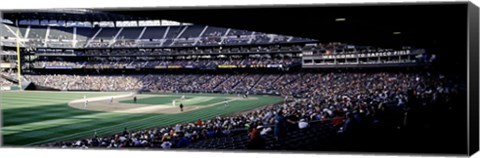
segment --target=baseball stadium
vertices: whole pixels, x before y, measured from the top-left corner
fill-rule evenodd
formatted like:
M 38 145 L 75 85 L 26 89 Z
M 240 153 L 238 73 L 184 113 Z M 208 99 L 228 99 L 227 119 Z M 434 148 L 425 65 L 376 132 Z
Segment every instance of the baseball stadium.
M 455 37 L 436 35 L 435 31 L 443 29 L 442 22 L 458 22 L 447 16 L 425 20 L 425 15 L 418 15 L 424 6 L 415 7 L 404 14 L 399 6 L 381 7 L 351 7 L 269 8 L 218 8 L 214 9 L 174 8 L 132 10 L 86 9 L 14 10 L 3 12 L 0 26 L 1 94 L 1 133 L 3 146 L 52 148 L 102 149 L 202 150 L 333 151 L 430 152 L 460 153 L 464 148 L 455 148 L 455 143 L 445 145 L 443 141 L 448 140 L 461 144 L 464 140 L 461 133 L 449 131 L 461 127 L 459 114 L 465 99 L 466 77 L 463 73 L 446 71 L 458 68 L 462 61 L 461 57 L 451 55 L 451 51 L 462 52 Z M 301 15 L 318 15 L 318 20 L 295 20 Z M 380 10 L 392 18 L 378 20 L 376 10 Z M 443 6 L 432 6 L 434 13 L 443 14 Z M 439 24 L 437 29 L 428 27 Z M 460 8 L 453 4 L 450 9 Z

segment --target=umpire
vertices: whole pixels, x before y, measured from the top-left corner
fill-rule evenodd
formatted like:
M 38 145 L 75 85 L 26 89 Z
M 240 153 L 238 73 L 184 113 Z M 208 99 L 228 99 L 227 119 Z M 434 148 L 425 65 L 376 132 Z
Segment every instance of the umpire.
M 137 98 L 138 97 L 134 96 L 133 101 L 135 104 L 137 102 Z
M 181 112 L 183 112 L 183 107 L 184 107 L 182 103 L 179 105 Z

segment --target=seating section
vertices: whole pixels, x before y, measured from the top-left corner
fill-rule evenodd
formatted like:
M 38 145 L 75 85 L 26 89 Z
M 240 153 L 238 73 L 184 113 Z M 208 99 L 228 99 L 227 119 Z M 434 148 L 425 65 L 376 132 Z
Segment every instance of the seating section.
M 188 28 L 181 34 L 179 38 L 194 38 L 199 37 L 201 32 L 202 32 L 205 27 L 206 26 L 200 25 L 191 25 L 193 26 L 188 26 Z
M 1 70 L 0 68 L 0 87 L 8 86 L 12 86 L 17 84 L 13 82 L 11 81 L 13 81 L 17 82 L 18 80 L 17 76 L 18 77 L 16 72 L 11 69 L 7 70 L 2 68 Z
M 141 147 L 162 148 L 161 144 L 167 142 L 174 144 L 173 148 L 210 149 L 220 150 L 237 149 L 298 150 L 326 150 L 344 147 L 355 149 L 368 147 L 354 145 L 362 141 L 375 141 L 379 142 L 391 134 L 404 127 L 403 120 L 404 109 L 409 99 L 414 99 L 419 103 L 432 104 L 432 107 L 443 108 L 435 106 L 436 102 L 449 105 L 458 92 L 458 85 L 452 83 L 450 79 L 438 77 L 441 74 L 434 74 L 423 72 L 399 73 L 385 72 L 371 72 L 367 73 L 355 72 L 301 72 L 292 74 L 257 74 L 253 73 L 233 74 L 159 74 L 116 76 L 107 75 L 89 76 L 63 75 L 26 75 L 29 80 L 44 86 L 62 88 L 84 88 L 88 90 L 114 91 L 137 90 L 141 88 L 145 90 L 172 92 L 185 90 L 189 91 L 198 88 L 199 92 L 219 92 L 217 90 L 241 90 L 252 85 L 262 92 L 263 88 L 272 89 L 285 98 L 284 102 L 259 108 L 251 111 L 237 113 L 227 116 L 218 116 L 209 120 L 199 120 L 194 123 L 188 122 L 171 126 L 128 132 L 107 136 L 88 138 L 84 140 L 62 142 L 46 144 L 48 146 L 81 148 L 85 147 L 108 148 Z M 276 78 L 271 88 L 263 80 Z M 136 137 L 151 132 L 153 137 L 143 138 Z M 137 144 L 132 141 L 142 139 L 142 143 Z M 415 87 L 415 95 L 408 92 Z M 283 122 L 286 126 L 278 126 Z M 279 129 L 284 132 L 274 132 Z M 197 86 L 191 88 L 192 83 Z
M 36 39 L 45 39 L 47 31 L 48 30 L 43 27 L 36 27 L 32 26 L 30 29 L 30 30 L 27 37 L 25 38 Z
M 97 32 L 99 28 L 93 28 L 95 29 L 87 28 L 83 28 L 77 27 L 76 30 L 76 35 L 77 33 L 76 40 L 81 41 L 86 41 L 90 38 L 94 36 L 93 35 Z
M 141 38 L 142 39 L 163 39 L 164 35 L 167 30 L 168 27 L 147 27 L 144 33 Z
M 229 150 L 236 150 L 247 149 L 247 146 L 249 141 L 248 134 L 246 130 L 240 130 L 237 132 L 233 133 L 227 137 L 223 137 L 210 139 L 205 140 L 194 143 L 186 147 L 188 149 L 208 149 L 213 150 L 211 149 L 218 150 L 226 149 Z
M 273 150 L 324 150 L 329 148 L 327 147 L 335 143 L 335 137 L 338 137 L 337 130 L 330 125 L 319 122 L 312 122 L 308 128 L 304 129 L 298 129 L 296 128 L 290 129 L 283 140 L 276 141 L 272 134 L 269 134 L 261 136 L 266 146 L 260 149 Z M 242 150 L 249 149 L 249 143 L 251 143 L 247 130 L 241 130 L 236 133 L 228 136 L 229 137 L 223 137 L 211 139 L 204 140 L 193 143 L 186 147 L 188 149 L 197 149 L 220 150 Z
M 0 37 L 4 38 L 2 37 L 16 38 L 16 33 L 15 35 L 17 28 L 17 27 L 4 24 L 1 24 L 0 31 Z M 22 34 L 19 35 L 22 36 Z
M 50 30 L 48 38 L 50 39 L 63 40 L 73 40 L 73 27 L 50 27 Z
M 248 35 L 252 35 L 253 32 L 252 31 L 240 30 L 230 30 L 230 32 L 226 35 L 229 36 L 239 36 Z
M 224 36 L 227 30 L 227 28 L 222 28 L 210 26 L 207 27 L 209 28 L 207 28 L 202 36 L 203 37 L 209 37 L 220 36 L 218 37 Z
M 102 29 L 95 38 L 96 39 L 100 40 L 98 39 L 110 40 L 114 38 L 115 36 L 119 31 L 119 29 L 117 28 L 102 28 Z
M 123 28 L 122 32 L 121 32 L 117 38 L 118 39 L 137 39 L 138 37 L 141 33 L 143 29 L 143 27 L 134 27 L 132 28 Z
M 26 38 L 30 38 L 31 37 L 27 37 L 27 33 L 26 35 L 27 29 L 29 27 L 25 26 L 20 26 L 19 28 L 18 26 L 19 32 L 22 36 L 22 37 Z M 12 30 L 16 33 L 16 30 L 13 28 L 15 27 L 9 26 Z
M 46 46 L 51 48 L 76 47 L 87 47 L 91 48 L 106 47 L 117 47 L 121 48 L 126 47 L 181 47 L 204 46 L 233 45 L 260 44 L 280 43 L 299 42 L 312 42 L 316 40 L 305 39 L 301 39 L 280 35 L 275 35 L 249 31 L 232 29 L 201 25 L 190 25 L 186 26 L 160 26 L 138 27 L 126 27 L 122 28 L 102 27 L 89 28 L 83 27 L 63 27 L 31 26 L 20 26 L 21 35 L 29 35 L 25 38 L 30 39 L 25 44 L 37 47 L 42 47 Z M 5 30 L 0 35 L 4 36 L 15 37 L 8 29 L 0 29 Z M 11 29 L 16 30 L 15 26 L 9 26 Z M 47 36 L 49 40 L 42 41 Z M 76 32 L 76 38 L 73 37 Z M 6 24 L 2 27 L 6 28 Z M 47 28 L 51 29 L 47 32 Z M 74 40 L 73 42 L 68 40 Z

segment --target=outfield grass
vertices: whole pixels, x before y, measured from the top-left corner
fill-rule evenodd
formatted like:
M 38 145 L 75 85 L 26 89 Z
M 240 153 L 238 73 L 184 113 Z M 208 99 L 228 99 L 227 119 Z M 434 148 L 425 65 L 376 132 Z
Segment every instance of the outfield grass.
M 120 92 L 118 93 L 96 92 L 85 93 L 67 92 L 3 92 L 0 94 L 1 100 L 3 126 L 2 131 L 4 145 L 8 146 L 23 145 L 31 145 L 40 144 L 92 137 L 95 131 L 100 135 L 106 135 L 122 132 L 124 127 L 134 130 L 172 125 L 179 123 L 192 122 L 198 119 L 210 119 L 217 116 L 226 115 L 240 111 L 244 111 L 266 105 L 282 101 L 282 98 L 273 96 L 251 96 L 259 98 L 258 100 L 235 100 L 231 101 L 229 107 L 226 108 L 221 104 L 194 111 L 186 112 L 178 114 L 140 114 L 118 113 L 90 111 L 72 108 L 66 104 L 70 101 L 76 99 L 83 99 L 83 96 L 94 97 L 128 94 Z M 207 94 L 187 94 L 184 103 L 188 100 L 199 98 L 196 102 L 191 104 L 207 105 L 216 102 L 223 101 L 229 95 Z M 175 99 L 180 97 L 184 94 L 168 95 L 167 97 Z M 163 97 L 157 97 L 168 103 L 171 104 L 171 100 L 167 100 Z
M 141 98 L 137 99 L 137 104 L 161 105 L 172 105 L 173 100 L 175 100 L 177 105 L 183 102 L 184 106 L 191 106 L 193 105 L 198 106 L 203 106 L 225 101 L 225 97 L 212 96 L 198 95 L 192 96 L 187 94 L 184 100 L 180 99 L 182 95 L 168 96 L 157 96 L 153 97 Z M 133 99 L 128 99 L 130 100 L 125 100 L 119 102 L 121 103 L 134 103 Z M 230 100 L 232 99 L 228 99 L 226 100 Z

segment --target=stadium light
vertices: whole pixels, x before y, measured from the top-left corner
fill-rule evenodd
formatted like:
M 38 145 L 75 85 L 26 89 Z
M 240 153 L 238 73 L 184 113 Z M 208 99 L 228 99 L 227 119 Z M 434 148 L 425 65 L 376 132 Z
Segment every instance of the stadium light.
M 394 35 L 398 35 L 402 33 L 400 32 L 393 32 Z
M 346 18 L 336 18 L 335 21 L 337 22 L 346 21 Z

